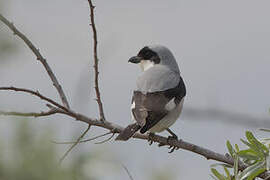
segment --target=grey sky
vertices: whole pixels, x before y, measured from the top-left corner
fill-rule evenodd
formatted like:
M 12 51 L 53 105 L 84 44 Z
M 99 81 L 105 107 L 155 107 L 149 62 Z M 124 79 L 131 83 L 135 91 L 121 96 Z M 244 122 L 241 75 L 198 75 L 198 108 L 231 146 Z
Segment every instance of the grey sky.
M 268 110 L 270 106 L 269 60 L 270 46 L 270 13 L 269 8 L 270 2 L 266 0 L 257 1 L 251 0 L 228 0 L 224 1 L 208 0 L 163 1 L 159 0 L 145 1 L 100 1 L 96 2 L 96 19 L 99 41 L 100 75 L 102 99 L 105 103 L 105 111 L 108 119 L 124 126 L 130 122 L 130 113 L 129 109 L 132 90 L 135 86 L 135 81 L 140 69 L 136 66 L 127 63 L 128 58 L 136 54 L 139 49 L 145 45 L 152 44 L 163 44 L 171 49 L 177 60 L 187 87 L 187 95 L 184 106 L 203 108 L 218 108 L 236 112 L 246 113 L 260 117 L 269 117 Z M 94 75 L 90 72 L 92 57 L 92 36 L 89 25 L 89 11 L 87 1 L 62 0 L 54 1 L 29 0 L 25 1 L 15 0 L 9 0 L 3 13 L 36 44 L 47 59 L 63 86 L 74 109 L 94 117 L 97 113 L 97 107 L 94 101 L 92 85 Z M 112 143 L 108 146 L 97 147 L 92 144 L 85 145 L 81 149 L 101 148 L 109 147 L 129 169 L 136 179 L 142 179 L 149 166 L 171 168 L 174 173 L 178 175 L 178 179 L 209 179 L 209 162 L 197 155 L 181 150 L 172 154 L 167 154 L 167 148 L 157 148 L 156 144 L 149 147 L 145 142 L 133 140 L 126 143 Z M 0 86 L 9 85 L 38 89 L 43 93 L 52 97 L 56 97 L 56 92 L 40 64 L 34 58 L 31 52 L 0 23 L 0 31 L 6 31 L 11 40 L 21 48 L 18 53 L 9 57 L 10 62 L 0 66 Z M 203 119 L 199 121 L 192 121 L 185 117 L 185 107 L 183 115 L 173 128 L 181 138 L 210 148 L 220 152 L 225 152 L 225 140 L 229 139 L 237 144 L 247 128 Z M 0 109 L 28 111 L 37 110 L 46 108 L 31 96 L 25 96 L 0 92 Z M 37 127 L 41 127 L 48 123 L 59 129 L 60 136 L 68 139 L 79 126 L 76 122 L 65 121 L 62 116 L 54 121 L 33 121 Z M 119 178 L 126 179 L 125 173 L 115 175 L 115 179 Z M 60 129 L 59 123 L 65 124 L 66 128 Z M 7 123 L 1 120 L 1 126 Z M 134 156 L 127 156 L 132 152 Z

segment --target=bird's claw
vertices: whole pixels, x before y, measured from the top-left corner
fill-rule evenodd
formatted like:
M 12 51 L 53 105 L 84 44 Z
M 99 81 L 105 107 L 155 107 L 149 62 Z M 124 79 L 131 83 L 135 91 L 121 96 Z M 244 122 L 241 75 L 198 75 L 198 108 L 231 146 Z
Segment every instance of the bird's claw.
M 171 147 L 167 148 L 171 150 L 167 153 L 171 153 L 175 151 L 173 150 L 178 150 L 180 148 L 175 146 L 169 146 Z
M 175 135 L 171 136 L 168 136 L 167 141 L 168 144 L 170 144 L 170 141 L 175 140 L 179 141 L 178 140 L 178 137 Z M 175 146 L 170 145 L 170 146 L 167 148 L 171 150 L 167 153 L 171 153 L 175 151 L 173 150 L 177 150 L 180 148 Z
M 149 145 L 152 145 L 153 141 L 152 138 L 154 134 L 155 133 L 149 133 L 148 135 L 148 139 Z
M 174 140 L 178 140 L 178 138 L 174 133 L 172 136 L 168 136 L 167 141 L 167 143 L 160 143 L 159 142 L 158 147 L 166 146 L 164 145 L 170 144 L 170 141 Z M 153 141 L 152 136 L 153 138 L 154 133 L 149 133 L 148 135 L 148 139 L 149 145 L 152 145 Z M 177 150 L 180 148 L 175 146 L 169 145 L 168 149 L 169 149 L 171 150 L 167 153 L 171 153 L 175 151 L 173 150 Z

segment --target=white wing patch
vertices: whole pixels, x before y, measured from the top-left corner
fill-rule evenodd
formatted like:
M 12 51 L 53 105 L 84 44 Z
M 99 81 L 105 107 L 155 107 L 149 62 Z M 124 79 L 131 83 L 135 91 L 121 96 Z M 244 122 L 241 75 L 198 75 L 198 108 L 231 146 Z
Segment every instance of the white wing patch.
M 134 101 L 131 106 L 131 109 L 134 109 L 135 107 L 135 101 Z
M 135 120 L 132 110 L 135 108 L 135 101 L 134 101 L 131 106 L 131 114 L 132 120 Z
M 175 98 L 171 99 L 165 106 L 165 108 L 168 112 L 169 111 L 173 110 L 176 106 L 175 102 L 174 101 Z

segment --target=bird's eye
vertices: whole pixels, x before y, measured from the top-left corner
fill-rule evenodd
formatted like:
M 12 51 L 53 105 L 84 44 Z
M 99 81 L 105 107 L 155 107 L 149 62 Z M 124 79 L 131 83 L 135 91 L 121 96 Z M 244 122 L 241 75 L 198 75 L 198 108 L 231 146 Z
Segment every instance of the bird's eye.
M 146 59 L 150 59 L 153 55 L 150 51 L 146 51 L 144 55 L 145 60 Z

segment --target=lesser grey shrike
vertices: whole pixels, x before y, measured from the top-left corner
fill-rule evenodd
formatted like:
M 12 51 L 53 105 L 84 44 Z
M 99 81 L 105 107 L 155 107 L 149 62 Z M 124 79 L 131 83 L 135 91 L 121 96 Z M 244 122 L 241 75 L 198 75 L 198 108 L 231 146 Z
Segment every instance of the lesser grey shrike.
M 131 109 L 132 119 L 136 122 L 128 126 L 117 136 L 116 140 L 120 140 L 125 141 L 132 137 L 134 133 L 140 130 L 142 134 L 146 132 L 152 133 L 161 132 L 166 130 L 173 136 L 169 136 L 169 138 L 178 138 L 169 128 L 179 117 L 181 113 L 186 92 L 186 87 L 180 73 L 178 65 L 171 51 L 167 47 L 159 45 L 154 45 L 152 46 L 146 46 L 140 50 L 136 56 L 130 58 L 128 62 L 139 64 L 142 70 L 142 72 L 137 79 L 137 89 L 133 93 Z

